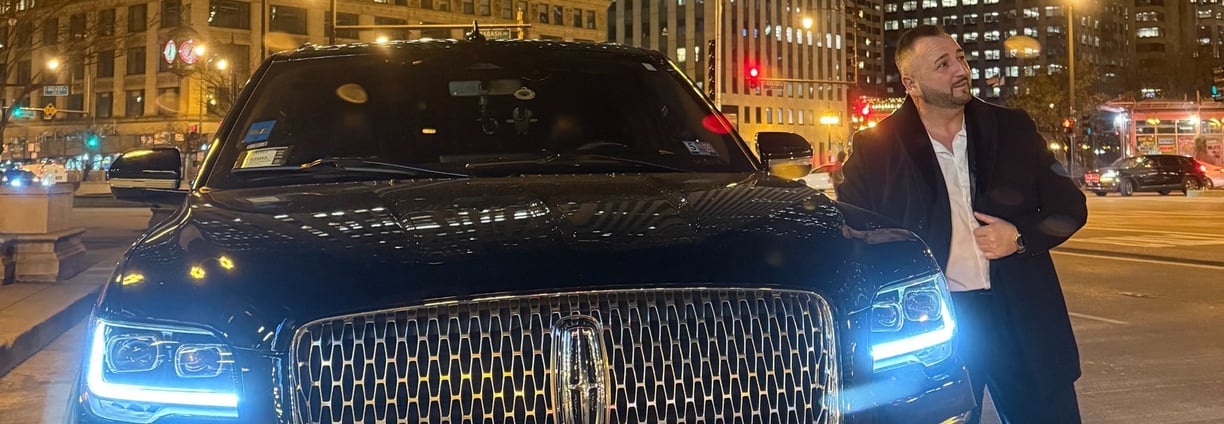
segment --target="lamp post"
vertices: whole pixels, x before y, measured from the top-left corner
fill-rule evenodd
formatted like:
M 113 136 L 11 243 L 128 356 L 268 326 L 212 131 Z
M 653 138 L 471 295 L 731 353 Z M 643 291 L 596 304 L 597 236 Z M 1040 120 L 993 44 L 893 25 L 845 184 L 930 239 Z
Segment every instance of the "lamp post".
M 1069 74 L 1069 115 L 1072 120 L 1072 130 L 1068 138 L 1068 166 L 1070 174 L 1075 177 L 1074 164 L 1075 166 L 1074 156 L 1072 152 L 1075 145 L 1075 132 L 1078 126 L 1075 124 L 1076 120 L 1076 93 L 1075 70 L 1075 59 L 1074 46 L 1075 42 L 1074 19 L 1074 0 L 1068 0 L 1067 4 L 1068 28 L 1068 50 L 1067 54 Z
M 829 147 L 831 153 L 834 148 L 831 141 L 832 127 L 839 124 L 839 118 L 835 115 L 824 115 L 819 118 L 819 123 L 826 126 L 826 141 L 825 145 Z M 824 148 L 820 149 L 822 164 L 824 161 Z

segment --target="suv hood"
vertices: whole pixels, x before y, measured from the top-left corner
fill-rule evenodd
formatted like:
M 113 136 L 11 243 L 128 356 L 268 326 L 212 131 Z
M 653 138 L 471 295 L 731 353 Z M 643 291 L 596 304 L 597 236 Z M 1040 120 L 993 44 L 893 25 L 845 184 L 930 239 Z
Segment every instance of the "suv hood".
M 602 288 L 678 286 L 727 286 L 793 288 L 822 292 L 834 308 L 866 308 L 877 286 L 936 270 L 925 246 L 909 232 L 879 228 L 872 215 L 834 202 L 800 184 L 758 174 L 580 175 L 342 183 L 199 192 L 189 197 L 184 207 L 166 222 L 151 229 L 130 249 L 101 298 L 98 314 L 112 318 L 139 317 L 203 325 L 223 334 L 238 347 L 259 348 L 277 344 L 264 336 L 268 328 L 284 329 L 329 316 L 445 300 L 513 293 L 552 292 Z

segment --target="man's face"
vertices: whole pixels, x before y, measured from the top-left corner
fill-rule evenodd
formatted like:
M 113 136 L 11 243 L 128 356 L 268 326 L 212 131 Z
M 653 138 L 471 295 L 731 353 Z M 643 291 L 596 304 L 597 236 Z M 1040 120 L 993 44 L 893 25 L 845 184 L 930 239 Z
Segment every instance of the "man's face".
M 928 105 L 943 108 L 955 108 L 963 106 L 971 100 L 969 68 L 963 51 L 955 40 L 948 36 L 932 36 L 918 39 L 914 45 L 914 52 L 908 65 L 909 70 L 903 79 L 908 95 Z

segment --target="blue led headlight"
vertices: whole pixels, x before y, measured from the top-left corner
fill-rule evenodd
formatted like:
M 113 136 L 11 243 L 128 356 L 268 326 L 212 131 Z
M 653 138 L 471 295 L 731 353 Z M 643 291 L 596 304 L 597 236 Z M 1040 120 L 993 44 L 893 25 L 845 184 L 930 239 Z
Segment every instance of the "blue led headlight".
M 90 410 L 97 415 L 114 421 L 148 423 L 169 415 L 183 415 L 236 418 L 238 399 L 238 375 L 230 348 L 208 330 L 172 326 L 120 323 L 97 319 L 93 323 L 83 385 L 88 390 Z
M 913 364 L 933 365 L 951 356 L 955 324 L 949 292 L 942 274 L 936 274 L 886 286 L 877 292 L 868 317 L 871 327 L 871 354 L 873 362 L 873 370 L 878 371 Z

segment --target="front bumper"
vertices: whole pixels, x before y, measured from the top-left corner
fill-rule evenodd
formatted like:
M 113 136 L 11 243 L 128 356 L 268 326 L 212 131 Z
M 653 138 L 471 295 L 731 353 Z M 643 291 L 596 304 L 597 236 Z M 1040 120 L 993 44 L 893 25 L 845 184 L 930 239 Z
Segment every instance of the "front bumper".
M 1096 191 L 1111 192 L 1118 191 L 1118 183 L 1116 179 L 1103 177 L 1098 181 L 1085 181 L 1085 188 L 1090 191 Z

